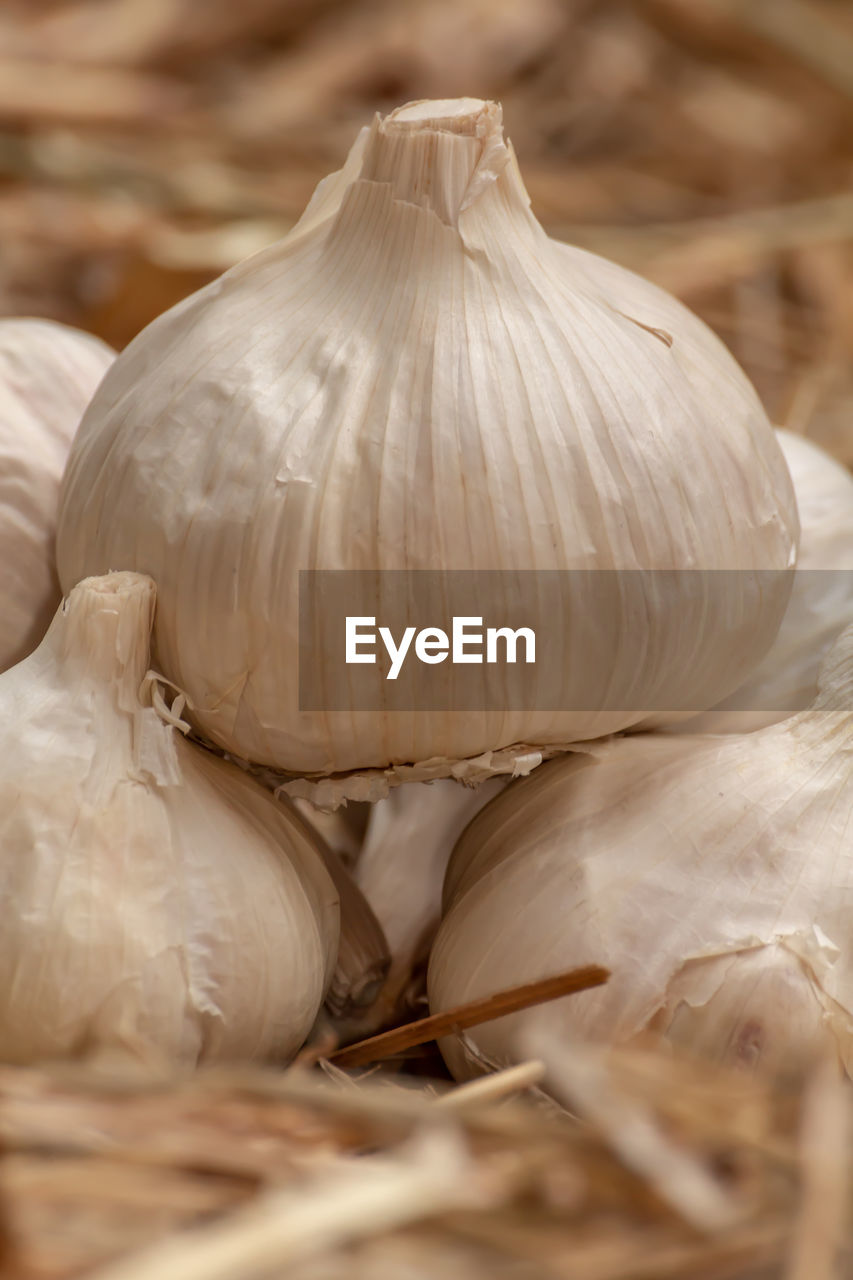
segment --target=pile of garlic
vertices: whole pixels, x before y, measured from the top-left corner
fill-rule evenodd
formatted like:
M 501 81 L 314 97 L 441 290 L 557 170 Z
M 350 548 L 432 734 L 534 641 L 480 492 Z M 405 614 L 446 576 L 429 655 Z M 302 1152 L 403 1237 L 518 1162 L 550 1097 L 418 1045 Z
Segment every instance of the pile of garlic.
M 814 707 L 755 733 L 701 738 L 696 723 L 734 730 L 733 711 L 763 698 L 798 706 L 853 603 L 842 576 L 827 590 L 806 570 L 848 567 L 853 539 L 853 480 L 803 442 L 773 431 L 748 380 L 712 333 L 674 298 L 612 263 L 549 239 L 533 216 L 497 104 L 464 99 L 407 104 L 362 130 L 342 169 L 321 183 L 292 233 L 161 316 L 116 359 L 96 341 L 32 321 L 0 330 L 0 450 L 15 458 L 0 486 L 0 668 L 0 734 L 0 866 L 6 929 L 0 955 L 0 1058 L 18 1061 L 100 1052 L 192 1066 L 208 1058 L 290 1059 L 313 1030 L 371 1031 L 396 1015 L 437 928 L 445 866 L 444 917 L 430 955 L 429 996 L 435 1010 L 587 962 L 613 970 L 607 987 L 476 1030 L 477 1062 L 513 1060 L 524 1025 L 541 1018 L 575 1036 L 624 1041 L 651 1028 L 711 1055 L 786 1065 L 807 1061 L 830 1041 L 852 1069 L 853 958 L 843 926 L 853 890 L 845 835 L 853 807 L 845 770 L 853 673 L 853 627 L 827 658 Z M 307 568 L 371 572 L 381 613 L 383 570 L 579 571 L 560 599 L 543 587 L 534 624 L 566 660 L 552 706 L 400 711 L 358 702 L 305 711 L 299 704 L 299 577 Z M 304 818 L 285 795 L 377 800 L 357 823 Z M 444 1046 L 456 1074 L 474 1069 L 461 1041 Z M 678 724 L 683 707 L 714 708 L 707 721 Z M 57 572 L 67 596 L 34 653 L 58 597 Z M 469 792 L 446 778 L 488 782 Z M 608 736 L 650 726 L 674 732 Z M 483 607 L 473 575 L 470 612 Z

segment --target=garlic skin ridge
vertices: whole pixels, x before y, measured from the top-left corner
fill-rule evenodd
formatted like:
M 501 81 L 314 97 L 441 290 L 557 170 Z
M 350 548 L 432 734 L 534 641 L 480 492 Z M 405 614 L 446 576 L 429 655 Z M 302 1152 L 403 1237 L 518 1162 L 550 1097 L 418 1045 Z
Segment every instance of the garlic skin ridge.
M 431 956 L 428 986 L 433 1012 L 509 987 L 588 963 L 604 964 L 613 972 L 607 986 L 467 1032 L 480 1052 L 500 1065 L 513 1059 L 522 1029 L 543 1024 L 571 1038 L 622 1044 L 648 1029 L 713 1058 L 786 1070 L 805 1067 L 830 1044 L 853 1075 L 853 782 L 849 765 L 853 724 L 853 626 L 839 638 L 822 668 L 819 693 L 811 709 L 754 733 L 724 736 L 632 736 L 588 746 L 586 753 L 551 761 L 493 801 L 467 828 L 453 852 L 445 884 L 445 916 Z M 459 1044 L 448 1040 L 442 1047 L 451 1070 L 463 1077 L 472 1068 Z
M 816 692 L 818 670 L 831 645 L 853 616 L 853 563 L 853 474 L 811 440 L 780 428 L 776 432 L 792 476 L 801 522 L 801 540 L 791 596 L 777 639 L 746 683 L 721 703 L 699 715 L 665 728 L 670 732 L 705 733 L 747 732 L 779 721 L 807 705 Z
M 7 669 L 31 653 L 44 634 L 61 599 L 54 548 L 60 482 L 72 440 L 84 410 L 115 356 L 114 351 L 94 336 L 55 322 L 28 318 L 0 319 L 0 672 Z
M 188 742 L 151 706 L 152 680 L 145 678 L 154 601 L 152 580 L 134 573 L 116 573 L 80 583 L 64 601 L 40 647 L 27 659 L 0 677 L 0 849 L 0 889 L 5 905 L 0 963 L 0 1059 L 20 1063 L 69 1055 L 120 1054 L 151 1064 L 191 1065 L 210 1060 L 288 1059 L 300 1046 L 314 1021 L 334 964 L 338 932 L 338 897 L 320 860 L 318 838 L 294 811 L 283 808 L 237 768 Z
M 65 475 L 57 547 L 63 585 L 118 564 L 151 574 L 157 582 L 156 662 L 192 699 L 195 728 L 233 755 L 292 774 L 326 774 L 427 762 L 452 773 L 453 763 L 519 744 L 545 748 L 616 731 L 642 718 L 644 708 L 712 704 L 743 680 L 773 641 L 787 600 L 799 531 L 785 462 L 753 388 L 719 341 L 678 303 L 623 269 L 549 240 L 534 217 L 496 104 L 465 99 L 402 107 L 361 133 L 342 170 L 321 183 L 294 231 L 158 318 L 123 353 L 86 414 Z M 580 582 L 562 612 L 541 602 L 554 642 L 572 655 L 563 692 L 547 705 L 582 706 L 592 684 L 607 692 L 612 711 L 366 712 L 299 712 L 297 573 L 309 568 L 513 570 L 647 568 L 778 569 L 775 587 L 761 591 L 748 573 L 734 574 L 725 600 L 670 598 L 664 590 L 602 610 L 599 588 Z M 602 659 L 602 636 L 614 651 Z

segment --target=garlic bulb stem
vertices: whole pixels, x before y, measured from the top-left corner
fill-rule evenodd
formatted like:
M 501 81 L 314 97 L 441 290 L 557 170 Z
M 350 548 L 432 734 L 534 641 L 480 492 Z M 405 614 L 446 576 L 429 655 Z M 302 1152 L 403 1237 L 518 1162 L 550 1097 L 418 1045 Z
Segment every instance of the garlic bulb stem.
M 121 707 L 130 707 L 137 698 L 148 667 L 148 652 L 144 640 L 149 637 L 153 623 L 155 595 L 150 583 L 137 575 L 111 575 L 88 581 L 83 589 L 67 598 L 60 607 L 60 622 L 50 627 L 45 644 L 45 659 L 53 663 L 60 679 L 71 685 L 83 681 L 90 692 L 102 692 L 105 698 L 114 696 Z

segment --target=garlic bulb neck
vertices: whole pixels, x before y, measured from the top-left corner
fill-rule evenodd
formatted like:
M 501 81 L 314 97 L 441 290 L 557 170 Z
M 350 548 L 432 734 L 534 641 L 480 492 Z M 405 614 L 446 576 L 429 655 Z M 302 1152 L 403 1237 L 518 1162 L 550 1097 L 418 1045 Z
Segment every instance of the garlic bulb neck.
M 459 254 L 463 254 L 489 276 L 509 282 L 521 275 L 532 283 L 531 304 L 537 308 L 550 291 L 556 268 L 552 244 L 531 212 L 529 199 L 511 149 L 503 136 L 501 107 L 495 103 L 464 99 L 409 104 L 374 122 L 358 141 L 340 179 L 319 200 L 313 216 L 330 219 L 318 270 L 318 288 L 324 275 L 331 290 L 341 278 L 349 279 L 350 288 L 372 292 L 377 276 L 384 276 L 395 299 L 404 298 L 414 290 L 426 315 L 437 314 L 425 298 L 452 298 L 460 287 Z
M 123 572 L 85 579 L 67 597 L 47 632 L 44 649 L 57 665 L 66 681 L 93 683 L 97 687 L 117 691 L 119 706 L 129 706 L 136 697 L 148 666 L 148 646 L 140 642 L 140 637 L 150 635 L 154 615 L 155 588 L 150 578 L 131 572 Z
M 377 118 L 367 139 L 360 179 L 389 184 L 395 198 L 432 210 L 444 223 L 456 227 L 462 214 L 496 181 L 505 177 L 511 153 L 502 135 L 502 111 L 497 103 L 464 98 L 452 100 L 415 102 L 397 109 L 383 119 Z M 527 198 L 516 167 L 509 181 L 526 206 Z

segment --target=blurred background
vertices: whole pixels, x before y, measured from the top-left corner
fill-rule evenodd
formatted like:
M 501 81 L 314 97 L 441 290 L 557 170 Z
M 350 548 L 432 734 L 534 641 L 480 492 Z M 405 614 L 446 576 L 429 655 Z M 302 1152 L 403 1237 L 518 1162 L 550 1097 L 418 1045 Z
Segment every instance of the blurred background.
M 320 178 L 340 165 L 360 125 L 411 98 L 469 96 L 500 98 L 537 216 L 550 232 L 635 268 L 680 296 L 715 328 L 749 372 L 775 421 L 804 432 L 853 464 L 853 0 L 2 0 L 0 7 L 0 314 L 40 314 L 92 330 L 119 348 L 154 316 L 240 258 L 286 233 Z

